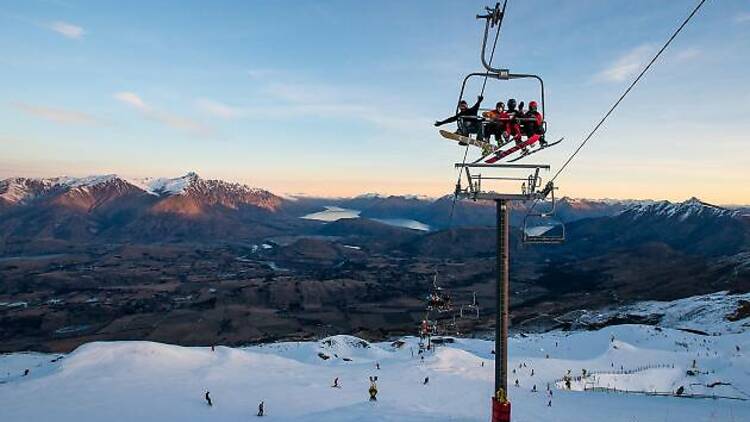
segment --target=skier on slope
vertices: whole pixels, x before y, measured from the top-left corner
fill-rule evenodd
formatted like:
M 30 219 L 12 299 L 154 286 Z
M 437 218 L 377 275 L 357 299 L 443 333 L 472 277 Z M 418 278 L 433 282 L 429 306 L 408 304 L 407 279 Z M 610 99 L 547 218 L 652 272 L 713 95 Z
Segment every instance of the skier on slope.
M 258 411 L 257 416 L 260 417 L 264 416 L 264 401 L 261 401 L 258 406 Z
M 335 377 L 334 382 L 332 386 L 332 388 L 340 388 L 340 386 L 338 382 L 339 381 L 339 377 Z
M 468 137 L 471 134 L 477 134 L 477 139 L 481 141 L 485 138 L 482 133 L 482 127 L 481 123 L 477 118 L 480 105 L 483 100 L 483 96 L 478 96 L 477 101 L 472 107 L 468 107 L 468 103 L 464 100 L 459 101 L 459 110 L 455 115 L 442 120 L 436 121 L 434 125 L 437 127 L 447 123 L 457 122 L 458 127 L 457 134 Z
M 377 397 L 376 397 L 378 392 L 377 385 L 376 386 L 377 377 L 371 377 L 369 378 L 370 382 L 370 386 L 368 390 L 368 392 L 370 396 L 369 401 L 377 401 Z
M 208 391 L 206 391 L 204 396 L 206 401 L 208 405 L 208 406 L 212 406 L 212 400 L 210 396 L 210 392 Z

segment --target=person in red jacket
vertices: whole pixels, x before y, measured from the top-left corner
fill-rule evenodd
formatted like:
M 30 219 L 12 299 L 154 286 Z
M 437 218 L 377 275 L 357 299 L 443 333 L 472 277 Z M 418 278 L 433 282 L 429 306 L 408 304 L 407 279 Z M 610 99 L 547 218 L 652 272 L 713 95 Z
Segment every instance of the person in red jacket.
M 512 136 L 515 141 L 518 142 L 521 140 L 521 128 L 518 120 L 516 120 L 516 117 L 522 117 L 520 111 L 516 109 L 517 101 L 512 98 L 507 101 L 507 111 L 508 119 L 505 128 L 505 132 Z
M 530 145 L 538 140 L 543 147 L 546 143 L 543 136 L 544 134 L 543 118 L 542 114 L 538 110 L 538 105 L 536 101 L 531 101 L 529 104 L 529 109 L 524 116 L 526 119 L 524 122 L 524 134 L 526 135 Z

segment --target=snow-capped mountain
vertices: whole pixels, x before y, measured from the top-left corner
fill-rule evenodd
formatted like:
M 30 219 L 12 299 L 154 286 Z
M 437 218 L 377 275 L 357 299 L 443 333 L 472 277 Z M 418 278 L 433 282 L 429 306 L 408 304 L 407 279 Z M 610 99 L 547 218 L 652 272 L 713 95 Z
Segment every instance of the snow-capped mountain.
M 7 206 L 19 204 L 25 204 L 37 197 L 49 192 L 57 186 L 57 179 L 34 179 L 18 177 L 16 178 L 11 178 L 0 181 L 0 205 L 4 204 Z
M 273 234 L 266 224 L 284 216 L 267 216 L 278 212 L 284 200 L 267 191 L 235 183 L 203 179 L 193 172 L 181 177 L 135 180 L 130 180 L 114 175 L 93 176 L 80 178 L 62 177 L 43 179 L 16 178 L 0 181 L 0 211 L 4 214 L 0 221 L 0 247 L 3 240 L 16 239 L 21 242 L 48 239 L 84 242 L 95 239 L 112 241 L 151 240 L 245 237 Z
M 243 205 L 252 205 L 272 210 L 277 208 L 281 199 L 267 191 L 240 184 L 216 180 L 201 179 L 196 173 L 190 172 L 183 176 L 175 178 L 126 179 L 113 174 L 82 177 L 62 177 L 38 179 L 28 178 L 13 178 L 0 181 L 0 199 L 7 205 L 27 205 L 38 199 L 51 199 L 48 197 L 61 195 L 74 199 L 89 195 L 101 195 L 110 196 L 114 193 L 143 193 L 164 199 L 177 195 L 188 197 L 196 201 L 202 201 L 209 205 L 221 205 L 233 208 Z
M 634 219 L 656 217 L 664 217 L 680 221 L 684 221 L 690 218 L 734 218 L 740 216 L 740 212 L 736 210 L 732 210 L 704 202 L 694 197 L 684 202 L 674 203 L 667 201 L 660 201 L 651 203 L 635 204 L 623 211 L 623 215 L 629 216 Z

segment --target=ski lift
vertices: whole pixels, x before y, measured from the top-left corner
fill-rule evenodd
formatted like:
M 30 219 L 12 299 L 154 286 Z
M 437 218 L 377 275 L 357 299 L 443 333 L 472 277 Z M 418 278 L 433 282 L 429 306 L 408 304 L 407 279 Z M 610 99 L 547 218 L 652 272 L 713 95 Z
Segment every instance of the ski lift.
M 523 154 L 511 161 L 518 160 L 534 153 L 555 145 L 563 140 L 549 143 L 545 140 L 548 125 L 545 104 L 545 91 L 543 78 L 535 74 L 523 73 L 512 73 L 506 68 L 496 68 L 492 66 L 492 54 L 487 60 L 487 47 L 490 30 L 496 27 L 498 37 L 501 28 L 507 4 L 506 0 L 501 7 L 499 2 L 492 8 L 485 8 L 487 12 L 485 15 L 477 15 L 476 18 L 485 20 L 485 26 L 482 44 L 481 61 L 485 71 L 470 73 L 463 80 L 456 108 L 456 115 L 459 111 L 459 105 L 464 99 L 467 83 L 474 78 L 484 79 L 482 93 L 488 80 L 499 81 L 505 81 L 521 79 L 533 79 L 539 83 L 539 96 L 536 100 L 542 117 L 541 127 L 535 136 L 539 141 L 530 140 L 530 142 L 511 149 L 507 154 L 521 151 Z M 478 162 L 496 153 L 502 153 L 501 148 L 512 141 L 512 137 L 502 142 L 497 146 L 491 145 L 485 135 L 487 126 L 491 121 L 480 116 L 458 116 L 456 120 L 459 130 L 457 134 L 441 129 L 440 134 L 444 137 L 464 145 L 468 144 L 483 148 L 482 157 L 474 162 Z M 535 121 L 535 118 L 515 117 L 515 121 Z M 477 138 L 482 138 L 483 142 L 470 137 L 469 132 L 478 131 Z M 493 162 L 507 156 L 503 154 L 495 158 Z M 533 148 L 532 143 L 538 143 L 538 147 Z M 491 55 L 496 47 L 493 46 Z M 470 127 L 475 129 L 470 131 Z
M 450 311 L 452 308 L 452 300 L 450 295 L 443 289 L 437 285 L 437 271 L 433 278 L 433 287 L 431 292 L 427 298 L 428 303 L 427 308 L 428 312 L 434 310 L 441 313 Z
M 557 244 L 565 242 L 565 226 L 563 222 L 555 216 L 556 201 L 554 192 L 556 187 L 550 181 L 541 192 L 542 198 L 550 197 L 549 204 L 549 208 L 545 211 L 537 212 L 533 212 L 534 206 L 527 214 L 524 218 L 523 229 L 523 243 L 528 244 Z
M 475 311 L 471 313 L 475 315 L 475 316 L 471 318 L 475 319 L 479 319 L 480 317 L 480 312 L 479 305 L 476 298 L 476 292 L 473 292 L 473 300 L 471 304 L 461 306 L 459 314 L 460 318 L 464 318 L 464 310 L 466 307 L 467 311 Z

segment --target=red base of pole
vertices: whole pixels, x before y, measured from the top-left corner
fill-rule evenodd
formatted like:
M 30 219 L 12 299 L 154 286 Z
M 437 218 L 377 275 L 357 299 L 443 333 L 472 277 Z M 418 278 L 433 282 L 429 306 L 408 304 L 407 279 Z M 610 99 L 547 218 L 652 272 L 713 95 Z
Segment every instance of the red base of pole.
M 503 402 L 499 401 L 492 397 L 492 417 L 491 422 L 510 422 L 511 410 L 511 403 L 507 401 Z

